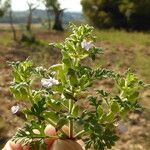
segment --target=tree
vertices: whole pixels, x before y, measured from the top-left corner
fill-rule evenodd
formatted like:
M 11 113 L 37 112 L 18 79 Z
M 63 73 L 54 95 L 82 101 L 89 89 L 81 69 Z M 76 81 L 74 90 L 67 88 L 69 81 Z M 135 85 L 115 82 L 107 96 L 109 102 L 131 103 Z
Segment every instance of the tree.
M 17 41 L 16 31 L 14 26 L 13 23 L 13 19 L 11 5 L 11 0 L 5 0 L 3 5 L 2 6 L 1 0 L 0 1 L 0 17 L 3 17 L 5 14 L 9 16 L 10 20 L 11 29 L 13 34 L 13 37 L 14 41 Z
M 32 24 L 32 19 L 33 11 L 39 6 L 37 5 L 36 5 L 30 1 L 27 1 L 28 6 L 29 10 L 28 8 L 28 13 L 29 13 L 27 18 L 26 29 L 27 32 L 23 33 L 20 41 L 23 42 L 33 43 L 36 42 L 36 39 L 33 33 L 32 32 L 31 26 Z
M 54 23 L 53 28 L 54 30 L 63 31 L 62 19 L 63 13 L 65 9 L 61 9 L 60 4 L 58 1 L 59 0 L 43 0 L 44 3 L 48 12 L 47 12 L 49 16 L 51 11 L 52 13 L 53 11 L 54 17 Z
M 13 23 L 13 15 L 11 3 L 12 1 L 11 0 L 7 0 L 5 3 L 6 8 L 7 6 L 7 10 L 10 20 L 10 24 L 13 35 L 13 37 L 14 41 L 18 41 L 17 40 L 16 30 Z
M 7 0 L 4 1 L 0 0 L 0 18 L 1 16 L 2 18 L 7 11 L 8 7 L 7 3 L 8 5 Z
M 32 19 L 32 14 L 34 10 L 39 6 L 37 5 L 35 5 L 31 2 L 27 1 L 28 6 L 29 10 L 28 18 L 27 19 L 26 30 L 30 33 L 31 33 L 31 29 Z
M 94 1 L 88 0 L 81 0 L 81 6 L 82 4 L 84 14 L 88 17 L 89 20 L 94 26 L 99 27 L 109 28 L 110 27 L 115 27 L 119 28 L 125 24 L 123 16 L 120 12 L 119 9 L 119 4 L 121 0 L 92 0 Z
M 148 0 L 141 0 L 143 1 L 137 0 L 81 0 L 81 6 L 82 4 L 84 14 L 85 14 L 91 23 L 95 26 L 99 28 L 103 27 L 104 28 L 108 28 L 112 27 L 119 28 L 140 29 L 150 29 L 150 1 Z
M 2 17 L 4 13 L 2 6 L 1 2 L 2 4 L 1 0 L 0 1 L 0 17 Z
M 125 17 L 127 22 L 128 28 L 133 29 L 139 29 L 137 30 L 146 29 L 150 29 L 150 1 L 148 0 L 141 0 L 143 1 L 137 0 L 123 0 L 119 7 L 120 7 L 120 12 L 124 14 Z
M 43 2 L 46 8 L 47 17 L 48 25 L 48 29 L 51 29 L 51 7 L 50 9 L 48 1 L 50 0 L 43 0 Z

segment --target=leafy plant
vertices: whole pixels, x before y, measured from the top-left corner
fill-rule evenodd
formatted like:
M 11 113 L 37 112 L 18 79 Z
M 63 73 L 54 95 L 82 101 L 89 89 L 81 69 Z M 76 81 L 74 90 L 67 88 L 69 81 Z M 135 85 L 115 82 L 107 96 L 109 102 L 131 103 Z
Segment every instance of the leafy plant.
M 78 27 L 71 25 L 73 32 L 63 43 L 55 44 L 51 44 L 55 47 L 61 50 L 62 56 L 62 60 L 60 64 L 53 65 L 48 69 L 41 67 L 35 67 L 30 59 L 28 59 L 23 62 L 11 62 L 13 77 L 14 75 L 14 80 L 10 88 L 16 99 L 29 101 L 30 105 L 22 110 L 27 118 L 27 122 L 23 128 L 18 130 L 16 135 L 11 139 L 16 142 L 18 141 L 24 145 L 29 144 L 30 142 L 31 148 L 45 148 L 44 138 L 61 139 L 69 139 L 73 140 L 82 139 L 85 143 L 85 148 L 88 149 L 92 147 L 98 150 L 102 150 L 106 148 L 111 148 L 118 139 L 116 132 L 116 124 L 118 123 L 132 111 L 142 109 L 138 102 L 139 95 L 141 89 L 146 87 L 147 85 L 137 79 L 137 78 L 129 69 L 122 75 L 114 72 L 108 69 L 102 68 L 93 69 L 88 66 L 83 65 L 83 60 L 88 59 L 95 60 L 97 54 L 102 54 L 102 48 L 97 48 L 94 44 L 95 38 L 92 34 L 93 28 L 87 25 L 82 25 Z M 89 94 L 86 99 L 91 109 L 85 109 L 82 111 L 78 102 L 81 98 L 83 94 L 88 93 L 89 89 L 96 80 L 101 80 L 111 78 L 116 85 L 117 93 L 109 93 L 101 89 L 95 89 L 96 93 L 94 96 Z M 58 132 L 55 137 L 47 136 L 44 134 L 44 130 L 47 124 L 50 124 L 54 126 Z M 65 125 L 69 126 L 69 136 L 61 129 Z M 38 130 L 39 134 L 34 133 L 34 129 Z M 37 87 L 37 81 L 41 81 L 41 83 L 39 82 Z M 79 130 L 75 127 L 80 127 L 80 130 Z

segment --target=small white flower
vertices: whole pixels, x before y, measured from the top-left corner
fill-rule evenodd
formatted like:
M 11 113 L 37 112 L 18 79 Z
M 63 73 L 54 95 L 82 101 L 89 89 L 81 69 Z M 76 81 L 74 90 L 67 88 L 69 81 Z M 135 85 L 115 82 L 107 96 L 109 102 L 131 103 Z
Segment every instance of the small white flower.
M 59 81 L 51 77 L 48 79 L 43 78 L 41 81 L 42 86 L 47 88 L 50 87 L 54 85 L 58 85 L 59 83 Z
M 15 105 L 17 106 L 12 106 L 11 109 L 12 114 L 15 114 L 19 111 L 20 107 L 19 105 Z
M 123 123 L 121 122 L 117 125 L 117 129 L 120 133 L 124 133 L 128 131 L 128 127 Z
M 93 47 L 92 41 L 86 42 L 88 41 L 84 40 L 81 42 L 81 47 L 87 50 L 87 51 L 91 48 Z

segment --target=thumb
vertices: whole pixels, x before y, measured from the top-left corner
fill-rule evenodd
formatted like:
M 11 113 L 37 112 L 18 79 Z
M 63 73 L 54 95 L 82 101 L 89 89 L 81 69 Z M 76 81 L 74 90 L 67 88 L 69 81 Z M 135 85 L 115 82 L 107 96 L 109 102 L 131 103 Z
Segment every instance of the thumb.
M 22 146 L 20 144 L 16 143 L 13 142 L 9 140 L 6 144 L 4 148 L 2 149 L 5 150 L 23 150 Z

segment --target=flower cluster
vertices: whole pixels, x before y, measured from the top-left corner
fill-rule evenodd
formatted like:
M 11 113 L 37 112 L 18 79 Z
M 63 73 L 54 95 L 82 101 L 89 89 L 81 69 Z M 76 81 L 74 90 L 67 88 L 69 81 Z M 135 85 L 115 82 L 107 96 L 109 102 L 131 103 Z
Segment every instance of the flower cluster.
M 54 85 L 58 85 L 59 83 L 59 81 L 51 77 L 48 79 L 43 78 L 41 81 L 42 86 L 48 88 L 53 86 Z
M 88 52 L 93 46 L 92 41 L 87 42 L 85 39 L 81 42 L 81 46 L 82 48 L 87 50 Z
M 18 105 L 14 105 L 16 106 L 12 106 L 11 109 L 12 114 L 16 114 L 20 109 L 20 106 Z

